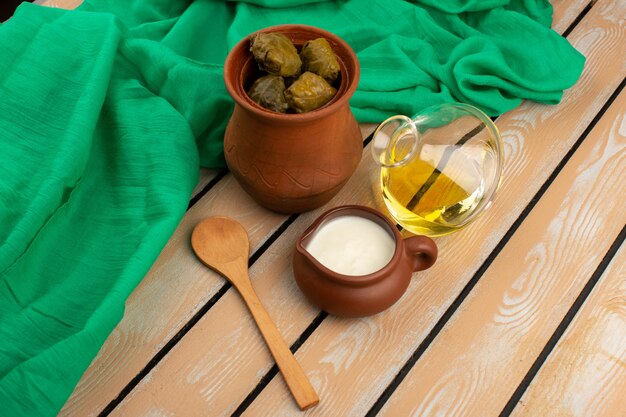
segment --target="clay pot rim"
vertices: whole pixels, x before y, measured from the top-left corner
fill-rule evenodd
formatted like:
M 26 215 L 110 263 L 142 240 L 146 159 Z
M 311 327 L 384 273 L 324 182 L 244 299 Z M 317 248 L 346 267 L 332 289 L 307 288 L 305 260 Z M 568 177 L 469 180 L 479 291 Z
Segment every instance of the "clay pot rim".
M 335 34 L 315 26 L 296 24 L 284 24 L 267 27 L 251 33 L 238 42 L 227 55 L 224 65 L 224 81 L 229 95 L 244 109 L 258 116 L 265 118 L 270 118 L 277 122 L 286 124 L 307 122 L 324 117 L 337 111 L 339 107 L 346 105 L 356 90 L 360 77 L 360 66 L 354 51 L 345 41 Z M 348 74 L 348 63 L 342 63 L 346 70 L 346 74 L 340 74 L 345 78 L 337 90 L 337 95 L 328 103 L 316 110 L 309 112 L 297 114 L 286 114 L 274 112 L 258 105 L 249 98 L 238 81 L 233 83 L 228 77 L 235 66 L 234 56 L 243 49 L 245 54 L 252 58 L 252 54 L 249 50 L 249 38 L 253 33 L 286 32 L 296 32 L 313 33 L 318 36 L 326 38 L 341 47 L 354 64 L 354 70 L 353 74 Z M 342 88 L 345 83 L 346 87 Z
M 379 211 L 369 207 L 358 205 L 342 205 L 331 209 L 320 215 L 303 233 L 296 241 L 296 250 L 313 264 L 317 268 L 324 272 L 323 278 L 346 285 L 353 286 L 364 286 L 384 279 L 395 267 L 397 262 L 402 262 L 401 258 L 403 255 L 403 245 L 397 243 L 403 239 L 396 227 L 384 214 Z M 384 267 L 372 273 L 365 275 L 347 275 L 339 273 L 328 268 L 322 264 L 307 251 L 301 243 L 312 234 L 320 225 L 323 221 L 343 215 L 357 215 L 363 211 L 367 212 L 375 216 L 388 226 L 396 242 L 396 246 L 392 257 Z

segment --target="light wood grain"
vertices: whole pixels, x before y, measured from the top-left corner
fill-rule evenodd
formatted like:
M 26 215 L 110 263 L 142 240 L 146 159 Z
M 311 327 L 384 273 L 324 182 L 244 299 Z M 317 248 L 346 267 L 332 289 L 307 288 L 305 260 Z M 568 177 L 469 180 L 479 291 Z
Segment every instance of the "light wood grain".
M 82 5 L 83 0 L 49 0 L 45 1 L 41 1 L 37 2 L 43 6 L 52 7 L 71 10 L 77 8 L 81 3 Z
M 191 197 L 195 197 L 199 193 L 207 186 L 209 182 L 215 178 L 220 171 L 219 169 L 214 169 L 200 168 L 199 179 L 197 184 L 192 192 Z
M 587 300 L 534 379 L 512 414 L 513 417 L 534 416 L 569 417 L 596 417 L 623 416 L 626 409 L 626 245 L 622 245 Z
M 552 29 L 562 34 L 579 15 L 587 5 L 597 2 L 597 0 L 584 0 L 580 1 L 562 0 L 555 0 L 550 2 L 553 8 L 553 20 Z
M 189 333 L 115 411 L 114 415 L 139 415 L 146 411 L 146 404 L 160 413 L 174 415 L 209 412 L 213 415 L 228 415 L 256 384 L 258 380 L 272 365 L 268 355 L 255 347 L 258 338 L 248 319 L 238 318 L 236 323 L 224 323 L 226 316 L 231 320 L 242 311 L 236 298 L 227 294 Z M 523 160 L 507 180 L 509 191 L 492 210 L 492 216 L 485 219 L 486 224 L 495 223 L 501 237 L 524 206 L 515 193 L 520 193 L 527 202 L 556 163 L 582 131 L 619 81 L 616 75 L 606 88 L 598 88 L 593 77 L 611 74 L 614 68 L 609 68 L 603 73 L 588 75 L 582 91 L 576 91 L 571 97 L 582 97 L 587 105 L 576 102 L 556 108 L 526 104 L 522 111 L 530 113 L 530 119 L 523 113 L 514 113 L 506 123 L 505 133 L 519 151 L 514 156 Z M 311 413 L 340 415 L 346 407 L 358 414 L 367 410 L 367 403 L 376 400 L 372 392 L 379 393 L 413 349 L 402 341 L 407 334 L 417 339 L 418 332 L 410 328 L 415 322 L 391 334 L 394 339 L 390 342 L 386 328 L 367 319 L 359 320 L 333 320 L 325 320 L 322 326 L 329 324 L 351 342 L 347 346 L 332 338 L 322 338 L 323 342 L 308 350 L 309 340 L 305 345 L 305 352 L 314 349 L 323 353 L 333 348 L 339 349 L 334 358 L 338 363 L 330 363 L 330 357 L 306 362 L 317 370 L 313 374 L 313 383 L 324 387 L 321 403 Z M 287 340 L 294 340 L 316 314 L 316 310 L 304 302 L 292 280 L 290 264 L 284 255 L 291 251 L 296 238 L 319 212 L 301 216 L 252 268 L 251 275 L 260 297 L 267 306 Z M 365 158 L 356 175 L 341 193 L 331 203 L 331 207 L 348 201 L 376 204 L 364 178 L 375 172 L 369 158 Z M 474 227 L 469 241 L 478 242 L 469 264 L 458 262 L 447 284 L 460 289 L 463 284 L 458 277 L 469 279 L 464 270 L 477 267 L 498 240 L 483 239 L 486 234 L 475 234 L 481 227 Z M 289 392 L 278 387 L 272 401 L 271 414 L 295 414 L 296 408 L 290 408 Z M 416 315 L 406 310 L 402 316 L 432 323 L 443 311 L 430 307 Z M 526 124 L 537 125 L 531 138 L 537 142 L 523 146 L 517 144 L 520 123 L 525 130 Z M 432 284 L 447 274 L 447 266 L 436 273 L 420 275 L 420 280 L 428 280 Z M 380 349 L 361 361 L 362 348 L 377 343 Z M 385 313 L 386 325 L 396 321 L 394 313 Z M 353 371 L 340 381 L 333 372 L 341 373 L 347 370 Z M 248 347 L 233 349 L 241 340 L 249 340 Z M 448 250 L 459 241 L 448 239 Z M 372 366 L 390 356 L 384 366 Z M 359 372 L 367 373 L 368 379 L 359 378 Z M 554 130 L 559 133 L 555 137 L 545 134 Z M 363 387 L 372 387 L 370 391 L 360 392 Z M 177 381 L 171 381 L 172 374 L 177 376 Z M 548 147 L 547 155 L 540 151 Z M 540 118 L 548 111 L 546 120 Z M 449 255 L 451 260 L 458 252 Z
M 381 412 L 380 416 L 497 416 L 501 411 L 626 222 L 626 207 L 622 202 L 622 193 L 626 186 L 626 176 L 622 175 L 626 160 L 626 92 L 622 94 L 574 155 L 510 241 L 439 336 L 412 369 Z M 558 374 L 557 383 L 568 374 Z

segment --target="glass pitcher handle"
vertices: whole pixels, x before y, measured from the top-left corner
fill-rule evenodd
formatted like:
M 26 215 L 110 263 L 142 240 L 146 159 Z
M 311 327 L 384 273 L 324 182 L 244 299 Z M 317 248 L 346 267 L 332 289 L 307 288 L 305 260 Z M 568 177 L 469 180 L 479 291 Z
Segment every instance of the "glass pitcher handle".
M 373 158 L 380 166 L 389 168 L 404 165 L 414 158 L 417 149 L 419 134 L 412 119 L 403 115 L 395 115 L 387 119 L 380 124 L 374 132 L 370 146 Z

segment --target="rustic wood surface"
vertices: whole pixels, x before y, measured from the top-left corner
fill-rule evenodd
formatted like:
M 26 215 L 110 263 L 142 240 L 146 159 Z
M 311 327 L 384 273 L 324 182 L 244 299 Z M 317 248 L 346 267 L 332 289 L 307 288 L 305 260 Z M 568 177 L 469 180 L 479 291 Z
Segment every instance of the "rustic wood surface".
M 69 9 L 69 10 L 77 8 L 81 3 L 82 5 L 83 0 L 46 0 L 48 1 L 42 0 L 37 0 L 33 2 L 36 4 L 41 4 L 49 7 L 53 7 L 65 9 Z
M 600 278 L 593 292 L 556 346 L 520 401 L 512 416 L 517 417 L 531 415 L 549 415 L 553 417 L 569 417 L 617 416 L 623 415 L 626 408 L 626 327 L 626 248 L 622 246 Z
M 505 172 L 500 192 L 488 213 L 464 230 L 436 240 L 441 256 L 433 269 L 416 274 L 405 296 L 388 311 L 363 319 L 340 319 L 325 315 L 307 302 L 293 281 L 290 256 L 295 240 L 323 210 L 342 204 L 360 203 L 384 209 L 372 185 L 377 171 L 366 147 L 358 170 L 345 187 L 326 207 L 294 217 L 267 212 L 252 201 L 225 170 L 202 170 L 185 217 L 144 280 L 127 301 L 126 312 L 59 415 L 174 416 L 291 416 L 300 414 L 325 416 L 408 415 L 622 416 L 626 407 L 624 250 L 620 248 L 626 216 L 623 200 L 625 185 L 626 93 L 621 93 L 626 75 L 626 5 L 619 1 L 554 1 L 554 27 L 588 58 L 583 76 L 556 107 L 527 103 L 497 119 L 505 145 Z M 248 231 L 251 251 L 250 272 L 253 287 L 308 376 L 320 397 L 320 405 L 300 413 L 242 300 L 224 279 L 202 265 L 193 255 L 189 240 L 193 227 L 205 217 L 224 214 L 239 221 Z M 74 9 L 81 0 L 50 0 L 46 5 Z M 375 126 L 363 125 L 362 134 L 365 139 Z

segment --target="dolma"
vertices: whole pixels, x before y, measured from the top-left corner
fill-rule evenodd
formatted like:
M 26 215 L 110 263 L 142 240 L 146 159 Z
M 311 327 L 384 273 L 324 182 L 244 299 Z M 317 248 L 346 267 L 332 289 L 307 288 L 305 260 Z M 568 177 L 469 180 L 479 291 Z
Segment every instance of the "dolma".
M 297 76 L 301 71 L 301 60 L 295 47 L 288 37 L 279 33 L 257 33 L 250 36 L 251 49 L 250 49 L 260 69 L 269 73 L 286 77 Z
M 336 89 L 329 84 L 325 79 L 311 72 L 305 72 L 288 88 L 285 91 L 284 95 L 291 109 L 298 113 L 302 113 L 314 110 L 328 103 L 335 96 Z
M 287 113 L 288 105 L 284 95 L 285 89 L 285 83 L 283 77 L 276 75 L 270 74 L 261 77 L 255 81 L 247 93 L 250 98 L 258 104 L 267 109 L 281 113 Z
M 302 61 L 302 71 L 310 71 L 324 78 L 330 83 L 334 82 L 338 77 L 340 70 L 339 63 L 336 56 L 333 51 L 331 46 L 325 38 L 319 38 L 306 42 L 301 50 L 300 57 Z

